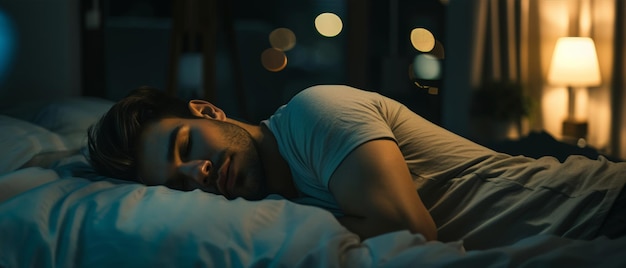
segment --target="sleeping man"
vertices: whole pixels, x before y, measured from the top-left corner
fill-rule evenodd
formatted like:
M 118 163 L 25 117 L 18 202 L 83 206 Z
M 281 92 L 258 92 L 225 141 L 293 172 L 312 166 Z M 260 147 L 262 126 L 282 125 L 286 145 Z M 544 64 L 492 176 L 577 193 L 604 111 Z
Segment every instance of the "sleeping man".
M 474 143 L 427 121 L 398 102 L 377 93 L 339 85 L 323 85 L 304 89 L 276 111 L 270 118 L 255 125 L 230 118 L 219 108 L 204 100 L 183 101 L 151 88 L 139 88 L 117 103 L 89 131 L 89 159 L 94 168 L 104 175 L 151 185 L 163 185 L 173 189 L 188 191 L 197 189 L 235 199 L 261 200 L 269 195 L 278 195 L 298 203 L 320 207 L 332 212 L 341 224 L 364 239 L 393 231 L 406 230 L 423 235 L 426 239 L 446 241 L 463 240 L 467 249 L 478 249 L 506 245 L 531 235 L 548 234 L 577 239 L 593 239 L 600 236 L 618 237 L 624 235 L 626 228 L 623 187 L 626 182 L 626 163 L 613 163 L 602 157 L 596 160 L 575 156 L 562 163 L 551 157 L 536 159 L 499 153 Z

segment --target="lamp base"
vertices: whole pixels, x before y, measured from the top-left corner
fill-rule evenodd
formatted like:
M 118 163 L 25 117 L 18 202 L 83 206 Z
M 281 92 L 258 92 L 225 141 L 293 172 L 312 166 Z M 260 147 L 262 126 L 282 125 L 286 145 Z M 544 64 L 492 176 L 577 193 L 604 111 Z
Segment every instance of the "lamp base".
M 577 143 L 579 139 L 586 139 L 587 136 L 588 124 L 586 121 L 579 121 L 570 119 L 566 119 L 568 120 L 563 121 L 562 127 L 562 131 L 563 139 L 572 143 Z

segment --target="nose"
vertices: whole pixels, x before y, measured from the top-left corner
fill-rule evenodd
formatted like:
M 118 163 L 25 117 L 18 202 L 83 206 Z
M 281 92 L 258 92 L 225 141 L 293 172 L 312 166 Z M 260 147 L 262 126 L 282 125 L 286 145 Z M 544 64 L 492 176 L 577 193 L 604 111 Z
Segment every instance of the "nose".
M 179 173 L 181 173 L 189 178 L 193 179 L 197 182 L 202 185 L 207 185 L 208 181 L 204 181 L 208 178 L 212 165 L 211 161 L 206 160 L 194 160 L 182 163 L 178 168 Z

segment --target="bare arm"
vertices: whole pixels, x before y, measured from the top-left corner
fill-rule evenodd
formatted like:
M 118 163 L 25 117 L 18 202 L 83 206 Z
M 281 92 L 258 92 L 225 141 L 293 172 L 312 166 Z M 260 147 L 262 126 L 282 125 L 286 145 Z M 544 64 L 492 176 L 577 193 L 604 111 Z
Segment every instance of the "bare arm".
M 430 240 L 437 239 L 436 227 L 431 216 L 425 207 L 413 185 L 409 170 L 396 143 L 391 140 L 382 139 L 371 141 L 359 146 L 347 156 L 330 178 L 329 186 L 331 192 L 346 215 L 338 220 L 347 228 L 358 235 L 363 239 L 389 232 L 406 229 L 414 233 L 420 233 Z

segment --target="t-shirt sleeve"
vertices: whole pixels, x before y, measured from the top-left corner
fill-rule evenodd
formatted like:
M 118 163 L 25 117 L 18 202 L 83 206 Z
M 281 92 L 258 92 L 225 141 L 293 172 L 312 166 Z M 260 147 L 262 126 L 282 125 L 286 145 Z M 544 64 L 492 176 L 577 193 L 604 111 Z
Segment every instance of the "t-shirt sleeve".
M 281 129 L 277 130 L 280 141 L 286 143 L 283 147 L 289 148 L 288 152 L 282 152 L 286 158 L 290 158 L 290 165 L 296 165 L 314 175 L 312 179 L 317 179 L 319 184 L 327 190 L 330 177 L 339 165 L 352 150 L 364 143 L 372 140 L 385 138 L 394 139 L 393 133 L 384 118 L 386 111 L 382 101 L 372 95 L 377 93 L 357 90 L 346 86 L 315 86 L 301 92 L 275 114 L 279 118 L 272 118 L 281 122 Z

